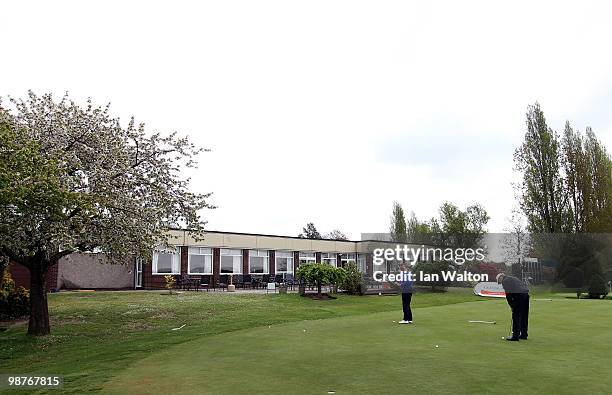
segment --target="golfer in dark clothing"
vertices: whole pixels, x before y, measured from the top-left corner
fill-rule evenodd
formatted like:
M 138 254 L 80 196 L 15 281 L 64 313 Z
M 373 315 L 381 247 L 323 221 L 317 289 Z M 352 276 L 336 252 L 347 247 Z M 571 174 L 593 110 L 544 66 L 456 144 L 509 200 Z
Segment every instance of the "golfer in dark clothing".
M 528 325 L 529 303 L 529 290 L 526 284 L 518 278 L 499 273 L 496 278 L 498 283 L 502 285 L 506 294 L 506 298 L 511 309 L 512 313 L 512 337 L 509 337 L 505 340 L 512 341 L 517 341 L 521 339 L 527 340 L 528 336 Z
M 399 321 L 400 324 L 413 324 L 413 319 L 412 312 L 410 307 L 413 289 L 413 282 L 410 277 L 411 273 L 407 271 L 405 266 L 401 266 L 401 271 L 406 277 L 399 282 L 401 287 L 402 295 L 403 320 Z

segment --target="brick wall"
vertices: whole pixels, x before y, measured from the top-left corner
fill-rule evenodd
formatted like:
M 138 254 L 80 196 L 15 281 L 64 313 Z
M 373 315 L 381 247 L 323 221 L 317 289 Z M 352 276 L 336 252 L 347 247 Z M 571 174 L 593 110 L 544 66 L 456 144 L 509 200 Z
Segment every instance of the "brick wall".
M 17 286 L 22 286 L 27 289 L 31 288 L 30 287 L 30 274 L 29 269 L 25 267 L 14 262 L 9 263 L 9 271 L 11 275 Z M 58 265 L 61 265 L 61 262 L 49 269 L 46 276 L 46 286 L 47 292 L 54 290 L 57 286 L 57 281 Z
M 268 253 L 269 255 L 269 274 L 274 275 L 275 275 L 275 252 L 274 250 L 270 250 Z

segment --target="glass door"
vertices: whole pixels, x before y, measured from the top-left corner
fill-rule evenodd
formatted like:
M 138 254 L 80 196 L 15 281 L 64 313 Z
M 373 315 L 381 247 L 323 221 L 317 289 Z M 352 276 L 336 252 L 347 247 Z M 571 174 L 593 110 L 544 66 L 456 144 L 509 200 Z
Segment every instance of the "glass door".
M 142 258 L 136 258 L 135 265 L 135 288 L 141 288 L 142 286 Z

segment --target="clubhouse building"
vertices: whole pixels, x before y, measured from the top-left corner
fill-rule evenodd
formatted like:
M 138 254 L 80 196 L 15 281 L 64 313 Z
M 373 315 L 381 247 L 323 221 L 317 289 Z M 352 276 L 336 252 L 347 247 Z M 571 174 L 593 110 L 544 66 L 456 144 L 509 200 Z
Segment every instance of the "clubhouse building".
M 176 229 L 170 231 L 170 247 L 155 250 L 150 260 L 136 259 L 123 265 L 106 264 L 104 257 L 99 254 L 73 254 L 64 258 L 48 272 L 47 287 L 49 291 L 65 289 L 149 289 L 164 288 L 166 275 L 214 284 L 220 282 L 229 275 L 255 277 L 292 278 L 300 264 L 319 262 L 341 267 L 351 261 L 366 275 L 373 273 L 372 250 L 383 243 L 396 244 L 374 240 L 366 241 L 351 241 L 301 238 L 297 237 L 214 231 L 206 231 L 203 240 L 196 241 L 188 230 Z M 12 262 L 9 270 L 18 285 L 29 287 L 29 274 L 27 269 Z

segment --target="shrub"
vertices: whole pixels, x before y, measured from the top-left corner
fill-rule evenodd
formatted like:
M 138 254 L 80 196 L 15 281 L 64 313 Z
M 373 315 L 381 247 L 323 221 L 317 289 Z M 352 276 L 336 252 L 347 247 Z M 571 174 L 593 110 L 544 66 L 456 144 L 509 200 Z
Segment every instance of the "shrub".
M 165 282 L 165 288 L 170 292 L 168 293 L 172 294 L 172 289 L 174 288 L 176 281 L 176 279 L 171 275 L 166 275 L 164 276 Z
M 604 298 L 608 293 L 607 285 L 604 277 L 600 274 L 594 274 L 591 278 L 589 285 L 588 292 L 589 298 L 598 299 L 603 296 Z
M 568 288 L 574 289 L 576 293 L 579 299 L 582 291 L 582 287 L 584 286 L 584 274 L 582 270 L 578 268 L 574 267 L 570 267 L 570 268 L 566 270 L 561 277 L 562 283 Z
M 321 295 L 321 289 L 323 285 L 337 284 L 339 280 L 341 280 L 342 275 L 339 271 L 345 272 L 341 269 L 333 267 L 327 264 L 319 263 L 312 263 L 310 264 L 304 264 L 300 266 L 296 272 L 296 276 L 298 279 L 303 280 L 310 285 L 316 285 L 318 294 Z
M 349 294 L 354 295 L 363 295 L 365 287 L 365 283 L 364 281 L 363 274 L 358 270 L 357 266 L 354 262 L 350 262 L 343 267 L 345 274 L 344 280 L 340 283 L 340 287 Z
M 17 287 L 14 281 L 7 270 L 2 277 L 0 287 L 0 317 L 7 318 L 16 318 L 30 314 L 29 313 L 29 291 L 22 287 Z
M 337 267 L 331 267 L 330 278 L 330 285 L 332 285 L 333 292 L 337 292 L 337 288 L 345 281 L 347 273 L 346 272 L 343 268 Z

